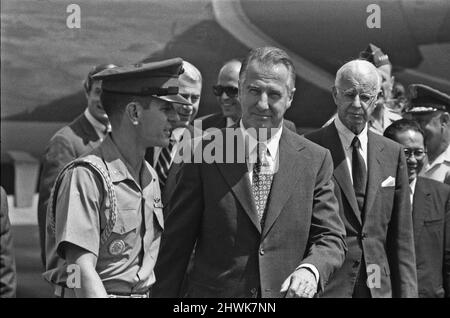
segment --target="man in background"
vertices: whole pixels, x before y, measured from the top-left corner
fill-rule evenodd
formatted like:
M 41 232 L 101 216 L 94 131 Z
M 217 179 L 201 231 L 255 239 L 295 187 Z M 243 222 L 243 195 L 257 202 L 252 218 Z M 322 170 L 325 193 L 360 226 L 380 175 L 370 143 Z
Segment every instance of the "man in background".
M 417 176 L 425 163 L 426 151 L 423 132 L 415 121 L 403 119 L 392 123 L 384 132 L 384 136 L 398 142 L 403 146 L 407 161 L 414 230 L 414 235 L 419 297 L 428 298 L 435 298 L 450 297 L 450 187 L 434 180 Z
M 193 65 L 187 61 L 183 61 L 183 68 L 184 72 L 179 76 L 179 94 L 193 105 L 173 104 L 180 120 L 177 121 L 170 121 L 173 129 L 169 145 L 166 147 L 156 147 L 148 148 L 146 152 L 145 158 L 157 172 L 159 179 L 163 203 L 166 204 L 170 199 L 173 189 L 175 181 L 175 176 L 179 169 L 179 165 L 173 164 L 174 159 L 179 150 L 180 144 L 185 138 L 194 138 L 194 134 L 201 136 L 201 131 L 193 126 L 192 123 L 198 111 L 200 101 L 202 86 L 202 76 L 199 70 Z
M 231 127 L 237 123 L 241 116 L 241 107 L 238 98 L 238 87 L 239 73 L 242 63 L 236 59 L 232 59 L 223 65 L 219 72 L 216 85 L 213 86 L 213 92 L 220 106 L 221 111 L 213 114 L 202 117 L 202 130 L 205 130 L 209 128 L 220 128 Z
M 425 143 L 427 150 L 427 156 L 428 160 L 425 163 L 420 175 L 445 183 L 450 185 L 450 96 L 431 87 L 420 84 L 413 84 L 408 87 L 409 99 L 408 111 L 405 116 L 414 118 L 420 125 L 425 135 Z

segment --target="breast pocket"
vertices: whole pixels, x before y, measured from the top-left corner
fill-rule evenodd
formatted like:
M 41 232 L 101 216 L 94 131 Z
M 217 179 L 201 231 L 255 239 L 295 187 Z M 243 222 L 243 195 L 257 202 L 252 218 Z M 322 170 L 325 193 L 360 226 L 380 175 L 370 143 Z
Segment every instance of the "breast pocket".
M 119 209 L 115 224 L 112 231 L 110 236 L 106 244 L 105 248 L 108 255 L 114 257 L 121 257 L 126 254 L 135 246 L 139 233 L 139 220 L 136 214 L 136 209 Z

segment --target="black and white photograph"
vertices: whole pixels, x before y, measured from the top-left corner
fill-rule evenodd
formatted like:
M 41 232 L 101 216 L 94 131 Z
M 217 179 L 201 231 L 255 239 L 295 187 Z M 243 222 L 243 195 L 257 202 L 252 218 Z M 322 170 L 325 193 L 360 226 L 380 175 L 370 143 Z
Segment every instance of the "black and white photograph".
M 134 298 L 173 299 L 161 305 L 167 312 L 200 314 L 248 312 L 282 313 L 283 298 L 450 298 L 450 0 L 1 0 L 1 133 L 0 298 Z

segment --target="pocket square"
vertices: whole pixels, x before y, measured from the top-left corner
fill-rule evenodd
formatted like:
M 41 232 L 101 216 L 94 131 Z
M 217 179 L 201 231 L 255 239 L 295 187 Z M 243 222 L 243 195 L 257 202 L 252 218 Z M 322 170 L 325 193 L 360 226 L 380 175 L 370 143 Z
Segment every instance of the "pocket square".
M 381 187 L 388 187 L 395 186 L 395 178 L 391 176 L 390 176 L 384 180 L 381 184 Z

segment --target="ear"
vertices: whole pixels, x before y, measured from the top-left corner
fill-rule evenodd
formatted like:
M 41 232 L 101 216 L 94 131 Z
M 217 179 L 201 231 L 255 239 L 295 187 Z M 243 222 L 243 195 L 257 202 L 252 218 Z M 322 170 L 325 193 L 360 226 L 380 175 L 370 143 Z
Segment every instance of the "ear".
M 440 117 L 441 125 L 450 126 L 450 116 L 448 112 L 443 112 L 445 113 L 442 113 Z
M 287 109 L 288 108 L 290 107 L 293 100 L 296 89 L 295 87 L 291 89 L 289 93 L 288 101 L 288 105 Z
M 332 88 L 332 96 L 335 103 L 337 103 L 337 89 L 334 85 Z
M 131 102 L 126 105 L 125 110 L 126 115 L 133 125 L 135 125 L 139 124 L 139 121 L 142 115 L 142 106 L 137 102 Z

